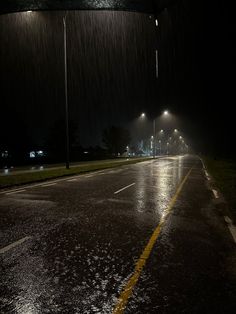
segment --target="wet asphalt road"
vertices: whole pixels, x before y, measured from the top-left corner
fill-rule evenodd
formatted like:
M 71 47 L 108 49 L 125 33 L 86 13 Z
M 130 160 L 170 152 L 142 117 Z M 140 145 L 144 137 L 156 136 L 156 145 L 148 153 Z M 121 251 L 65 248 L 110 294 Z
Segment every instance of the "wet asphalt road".
M 201 162 L 196 156 L 181 156 L 148 161 L 142 163 L 61 180 L 56 182 L 27 187 L 10 194 L 4 193 L 0 194 L 0 256 L 1 262 L 0 313 L 34 314 L 40 313 L 113 313 L 119 297 L 133 273 L 135 266 L 154 231 L 160 222 L 181 181 L 191 168 L 193 168 L 169 215 L 163 225 L 159 236 L 142 271 L 123 313 L 236 313 L 236 246 L 222 217 L 217 210 L 213 194 L 206 179 Z

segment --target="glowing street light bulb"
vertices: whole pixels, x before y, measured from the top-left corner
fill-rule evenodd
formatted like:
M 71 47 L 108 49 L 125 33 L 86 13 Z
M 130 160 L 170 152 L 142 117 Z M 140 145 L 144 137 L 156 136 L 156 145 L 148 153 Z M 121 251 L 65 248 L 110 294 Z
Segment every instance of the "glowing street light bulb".
M 176 133 L 179 131 L 176 129 L 173 131 Z
M 159 20 L 155 19 L 155 23 L 158 28 L 158 21 Z
M 145 113 L 142 113 L 141 116 L 143 118 L 146 116 Z
M 169 115 L 169 114 L 168 110 L 165 110 L 164 113 L 165 116 Z

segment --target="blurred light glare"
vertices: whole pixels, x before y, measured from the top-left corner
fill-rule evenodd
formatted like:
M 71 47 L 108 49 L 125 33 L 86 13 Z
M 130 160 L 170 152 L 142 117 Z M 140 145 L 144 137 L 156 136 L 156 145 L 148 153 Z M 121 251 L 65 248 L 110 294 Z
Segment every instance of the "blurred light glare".
M 142 113 L 141 116 L 143 119 L 145 117 L 145 113 Z
M 155 23 L 157 27 L 158 25 L 158 19 L 155 19 Z
M 169 111 L 167 110 L 165 110 L 164 113 L 165 116 L 169 115 Z

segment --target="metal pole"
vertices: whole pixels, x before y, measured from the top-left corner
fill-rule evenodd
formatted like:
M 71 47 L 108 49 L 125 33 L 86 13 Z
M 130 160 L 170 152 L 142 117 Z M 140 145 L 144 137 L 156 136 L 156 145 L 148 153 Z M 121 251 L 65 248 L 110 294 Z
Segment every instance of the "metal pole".
M 158 50 L 155 50 L 155 54 L 156 64 L 156 77 L 158 80 L 159 73 L 159 69 L 158 54 Z
M 63 18 L 64 36 L 64 73 L 65 93 L 65 118 L 66 138 L 65 142 L 66 156 L 66 169 L 70 169 L 69 158 L 69 122 L 68 103 L 68 79 L 67 60 L 67 33 L 66 14 Z
M 156 133 L 155 118 L 153 121 L 153 158 L 155 158 L 156 154 L 156 138 L 155 133 Z

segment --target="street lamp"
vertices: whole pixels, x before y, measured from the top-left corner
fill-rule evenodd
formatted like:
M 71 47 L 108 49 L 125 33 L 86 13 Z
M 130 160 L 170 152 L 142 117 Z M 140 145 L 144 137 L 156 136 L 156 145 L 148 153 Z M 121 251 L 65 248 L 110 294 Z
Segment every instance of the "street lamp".
M 167 110 L 165 110 L 163 114 L 166 116 L 170 115 L 169 114 L 169 111 Z
M 152 134 L 150 144 L 150 150 L 152 153 L 154 158 L 155 155 L 154 154 L 154 137 Z
M 141 118 L 145 118 L 146 116 L 145 112 L 144 114 L 143 112 L 141 115 Z
M 67 57 L 67 18 L 66 20 L 68 12 L 67 11 L 64 17 L 63 15 L 63 26 L 64 46 L 64 78 L 65 98 L 65 131 L 66 139 L 65 143 L 66 153 L 66 169 L 68 169 L 70 168 L 69 159 L 70 158 L 69 153 L 69 122 L 68 103 L 68 76 Z
M 161 144 L 161 140 L 159 140 L 160 148 L 160 156 L 162 153 Z

